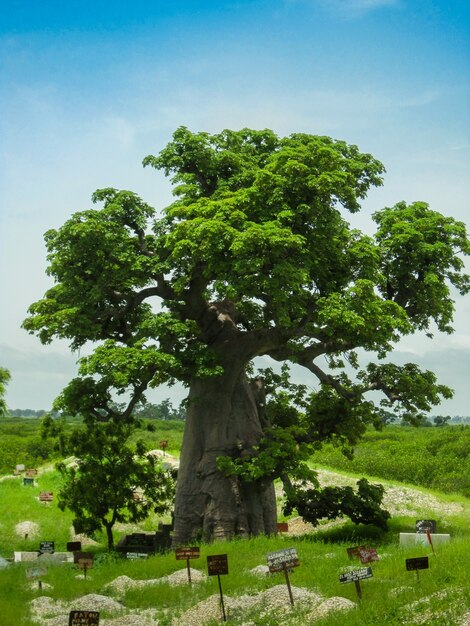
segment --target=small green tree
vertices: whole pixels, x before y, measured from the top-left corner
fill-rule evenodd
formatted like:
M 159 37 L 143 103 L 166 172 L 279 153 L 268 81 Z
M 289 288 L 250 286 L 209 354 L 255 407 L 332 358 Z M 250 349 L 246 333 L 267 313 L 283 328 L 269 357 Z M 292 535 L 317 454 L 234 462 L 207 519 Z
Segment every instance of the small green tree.
M 111 551 L 114 547 L 113 527 L 116 522 L 137 523 L 146 518 L 151 511 L 161 514 L 168 511 L 173 501 L 175 485 L 175 477 L 172 470 L 163 469 L 157 458 L 148 453 L 143 442 L 139 442 L 133 450 L 127 443 L 135 425 L 117 420 L 102 422 L 92 419 L 88 419 L 84 429 L 76 429 L 71 435 L 66 444 L 67 451 L 77 457 L 77 462 L 70 464 L 61 462 L 57 466 L 65 481 L 58 498 L 58 505 L 61 510 L 70 509 L 74 515 L 73 523 L 75 531 L 90 536 L 103 527 L 106 531 L 108 547 Z
M 0 417 L 5 416 L 8 412 L 6 404 L 4 398 L 6 391 L 6 385 L 9 381 L 11 377 L 10 371 L 5 368 L 0 367 Z

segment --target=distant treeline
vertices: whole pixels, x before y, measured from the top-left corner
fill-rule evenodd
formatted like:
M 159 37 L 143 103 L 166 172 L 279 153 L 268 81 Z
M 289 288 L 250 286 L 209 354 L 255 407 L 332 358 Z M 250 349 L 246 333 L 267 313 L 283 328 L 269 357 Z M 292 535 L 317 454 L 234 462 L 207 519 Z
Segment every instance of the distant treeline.
M 155 420 L 184 420 L 186 417 L 186 410 L 184 400 L 176 409 L 172 404 L 168 398 L 157 404 L 148 402 L 138 405 L 134 411 L 134 416 L 144 419 Z M 54 417 L 60 417 L 59 413 L 55 411 L 38 410 L 28 409 L 8 409 L 9 417 L 41 418 L 48 414 Z M 119 405 L 115 404 L 115 408 L 119 411 Z

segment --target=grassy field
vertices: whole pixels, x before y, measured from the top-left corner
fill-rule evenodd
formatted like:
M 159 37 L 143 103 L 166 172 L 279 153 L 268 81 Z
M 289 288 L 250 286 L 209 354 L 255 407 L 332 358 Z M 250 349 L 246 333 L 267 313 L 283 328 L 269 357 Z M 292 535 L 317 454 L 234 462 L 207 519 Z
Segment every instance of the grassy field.
M 356 447 L 353 460 L 349 460 L 336 448 L 331 445 L 324 446 L 322 450 L 315 454 L 314 463 L 344 471 L 370 475 L 386 479 L 398 481 L 435 489 L 448 493 L 455 493 L 470 497 L 470 426 L 449 426 L 438 428 L 419 428 L 395 426 L 389 426 L 380 431 L 368 430 L 364 438 Z
M 229 574 L 221 577 L 229 623 L 242 626 L 315 625 L 324 626 L 359 626 L 411 624 L 462 626 L 470 620 L 470 586 L 468 582 L 468 558 L 470 554 L 470 500 L 461 495 L 450 495 L 434 490 L 403 488 L 395 484 L 391 492 L 399 491 L 406 497 L 394 514 L 387 532 L 343 522 L 332 526 L 328 524 L 300 536 L 261 537 L 246 541 L 201 546 L 201 558 L 190 563 L 204 578 L 203 582 L 174 586 L 168 580 L 139 588 L 109 588 L 109 584 L 124 576 L 134 580 L 156 580 L 185 568 L 185 562 L 177 561 L 173 553 L 155 556 L 143 561 L 127 561 L 106 553 L 103 535 L 96 537 L 97 543 L 88 549 L 95 554 L 95 564 L 85 581 L 73 564 L 48 565 L 43 581 L 52 587 L 41 590 L 25 576 L 30 563 L 19 563 L 0 569 L 0 626 L 66 626 L 69 608 L 80 608 L 86 594 L 96 594 L 123 604 L 125 617 L 110 609 L 101 608 L 100 613 L 104 626 L 143 625 L 184 626 L 220 623 L 217 577 L 205 578 L 207 554 L 228 554 Z M 20 477 L 2 478 L 0 484 L 0 557 L 11 558 L 14 551 L 38 550 L 40 540 L 54 540 L 59 552 L 71 538 L 71 515 L 58 510 L 55 502 L 45 504 L 37 501 L 40 490 L 57 492 L 60 487 L 60 477 L 49 460 L 41 470 L 35 487 L 24 487 Z M 295 605 L 290 605 L 283 574 L 255 575 L 249 570 L 265 563 L 268 551 L 296 547 L 301 564 L 289 577 L 294 589 Z M 340 584 L 339 575 L 352 567 L 356 569 L 364 566 L 347 558 L 346 547 L 360 544 L 376 548 L 381 559 L 372 565 L 373 577 L 361 582 L 362 600 L 357 599 L 355 584 Z M 413 532 L 415 521 L 419 519 L 437 519 L 439 532 L 450 532 L 452 542 L 437 547 L 433 555 L 429 545 L 403 547 L 398 544 L 398 532 Z M 166 435 L 159 427 L 148 435 L 157 448 L 160 439 L 168 439 L 173 450 L 177 450 L 181 440 L 181 426 L 167 425 Z M 429 556 L 429 569 L 421 571 L 418 581 L 416 573 L 406 571 L 405 558 Z M 344 612 L 323 613 L 317 608 L 334 602 L 336 596 L 353 602 L 353 608 Z M 38 535 L 26 538 L 15 531 L 16 524 L 26 520 L 38 525 Z M 426 445 L 433 443 L 435 434 L 449 430 L 457 437 L 461 431 L 452 429 L 422 429 L 428 436 Z M 48 604 L 43 618 L 32 616 L 31 609 L 33 601 Z M 365 456 L 371 459 L 380 447 L 372 434 Z M 413 463 L 425 462 L 415 437 Z M 322 596 L 316 604 L 300 598 L 305 591 Z M 149 519 L 140 528 L 149 532 L 156 528 L 158 519 Z M 380 466 L 371 463 L 367 475 L 380 476 Z M 349 466 L 337 479 L 346 480 L 356 472 Z M 122 527 L 118 529 L 117 536 L 138 529 Z M 401 450 L 393 456 L 398 464 L 402 463 Z M 387 429 L 379 435 L 396 435 Z M 281 608 L 274 601 L 281 597 Z

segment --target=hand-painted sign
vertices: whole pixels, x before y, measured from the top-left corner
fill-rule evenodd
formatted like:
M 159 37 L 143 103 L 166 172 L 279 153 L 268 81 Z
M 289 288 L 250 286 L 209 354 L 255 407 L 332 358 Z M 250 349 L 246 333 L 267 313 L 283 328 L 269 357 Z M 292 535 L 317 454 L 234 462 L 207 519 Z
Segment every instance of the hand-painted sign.
M 222 554 L 220 555 L 213 555 L 207 556 L 208 574 L 209 576 L 216 575 L 228 575 L 228 559 L 227 554 Z
M 159 443 L 161 449 L 164 450 L 168 447 L 168 440 L 161 440 Z
M 81 551 L 82 546 L 80 541 L 74 541 L 72 542 L 68 542 L 66 545 L 66 550 L 70 552 L 76 552 Z
M 23 477 L 23 485 L 26 486 L 34 486 L 34 478 L 31 478 Z
M 359 546 L 347 548 L 347 553 L 350 559 L 355 558 L 353 557 L 359 558 L 359 551 L 362 550 L 366 549 L 365 546 L 361 545 L 362 546 Z
M 36 469 L 26 469 L 25 474 L 28 477 L 32 477 L 37 476 L 38 472 L 38 470 Z
M 299 566 L 299 561 L 296 549 L 294 548 L 290 548 L 273 552 L 267 554 L 267 559 L 270 573 L 282 571 L 286 569 L 291 569 Z
M 429 561 L 427 556 L 425 557 L 421 557 L 406 559 L 406 571 L 412 571 L 420 569 L 429 569 Z
M 417 533 L 423 534 L 427 532 L 428 531 L 433 534 L 435 534 L 436 533 L 437 525 L 435 520 L 417 520 L 416 523 L 415 528 Z
M 196 559 L 200 558 L 200 547 L 183 547 L 181 548 L 176 548 L 175 553 L 176 560 L 181 560 Z
M 347 583 L 354 582 L 358 598 L 361 599 L 362 597 L 362 591 L 360 583 L 361 580 L 369 578 L 373 576 L 372 569 L 369 567 L 365 568 L 362 568 L 358 570 L 351 571 L 340 575 L 339 579 L 340 583 Z
M 53 500 L 53 492 L 49 492 L 43 491 L 39 493 L 39 501 L 44 502 L 52 502 Z
M 55 542 L 53 541 L 42 541 L 41 543 L 40 541 L 39 553 L 42 554 L 46 553 L 53 554 L 55 551 Z
M 129 560 L 134 560 L 145 559 L 149 558 L 147 553 L 133 552 L 126 552 L 126 558 Z
M 359 557 L 362 564 L 366 564 L 374 561 L 378 561 L 379 559 L 376 548 L 363 548 L 359 550 Z
M 41 578 L 47 574 L 47 570 L 45 568 L 41 567 L 32 567 L 34 568 L 29 568 L 25 570 L 26 578 L 29 579 Z
M 93 554 L 89 552 L 87 552 L 75 551 L 73 557 L 74 555 L 74 564 L 78 564 L 80 559 L 84 559 L 93 560 Z
M 288 532 L 288 523 L 286 522 L 280 522 L 278 523 L 277 524 L 277 531 L 280 533 Z
M 74 610 L 69 613 L 69 626 L 99 626 L 99 612 L 95 611 L 86 611 Z
M 340 583 L 347 583 L 357 581 L 368 578 L 373 577 L 373 573 L 371 568 L 367 567 L 352 571 L 341 574 L 339 578 Z

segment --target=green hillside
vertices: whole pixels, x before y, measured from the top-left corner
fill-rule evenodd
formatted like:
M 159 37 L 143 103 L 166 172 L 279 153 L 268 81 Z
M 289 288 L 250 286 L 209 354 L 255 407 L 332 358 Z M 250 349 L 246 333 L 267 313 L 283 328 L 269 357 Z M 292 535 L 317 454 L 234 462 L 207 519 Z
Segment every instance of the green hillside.
M 221 622 L 217 577 L 207 577 L 206 555 L 228 554 L 229 574 L 221 577 L 228 623 L 247 626 L 307 625 L 334 626 L 419 624 L 461 626 L 470 618 L 470 592 L 467 563 L 470 552 L 470 499 L 411 486 L 407 486 L 385 482 L 388 501 L 393 507 L 388 533 L 342 521 L 325 523 L 315 530 L 296 519 L 289 520 L 289 534 L 275 537 L 201 546 L 201 559 L 191 561 L 193 583 L 190 588 L 186 578 L 186 561 L 177 561 L 173 552 L 131 562 L 106 553 L 104 536 L 95 537 L 96 543 L 83 548 L 95 554 L 94 566 L 85 580 L 74 564 L 48 565 L 41 589 L 25 576 L 32 563 L 16 563 L 0 569 L 0 625 L 5 626 L 53 626 L 68 623 L 68 611 L 75 608 L 99 609 L 103 626 L 168 626 L 213 625 Z M 60 477 L 49 461 L 41 467 L 35 486 L 23 486 L 21 476 L 0 478 L 0 556 L 9 560 L 15 551 L 37 550 L 41 541 L 54 540 L 58 552 L 72 539 L 70 514 L 59 511 L 55 503 L 38 502 L 39 492 L 60 490 Z M 366 567 L 348 558 L 346 548 L 356 545 L 376 547 L 380 560 L 371 564 L 373 576 L 361 582 L 362 600 L 358 598 L 354 583 L 340 584 L 339 575 L 351 569 Z M 414 532 L 416 519 L 436 519 L 439 532 L 451 534 L 451 543 L 436 546 L 434 555 L 429 544 L 404 547 L 398 543 L 399 532 Z M 266 553 L 292 547 L 296 549 L 300 563 L 289 576 L 293 589 L 294 607 L 290 604 L 284 575 L 259 573 L 259 566 L 266 565 Z M 413 460 L 409 467 L 426 462 L 420 447 L 422 441 L 435 446 L 438 460 L 437 441 L 453 432 L 455 448 L 467 435 L 466 431 L 450 428 L 415 431 Z M 358 452 L 370 459 L 370 476 L 380 473 L 372 461 L 380 449 L 379 441 L 396 441 L 407 430 L 397 428 L 368 436 Z M 417 573 L 406 570 L 405 559 L 428 555 L 429 569 Z M 160 520 L 149 519 L 140 527 L 119 527 L 117 536 L 138 530 L 152 532 Z M 321 479 L 346 484 L 353 467 L 342 473 L 321 472 Z M 173 448 L 178 449 L 180 430 L 167 423 L 166 438 L 175 442 Z M 407 446 L 401 446 L 392 456 L 401 467 Z M 149 435 L 156 442 L 163 436 L 159 426 Z M 26 538 L 24 528 L 31 529 Z

